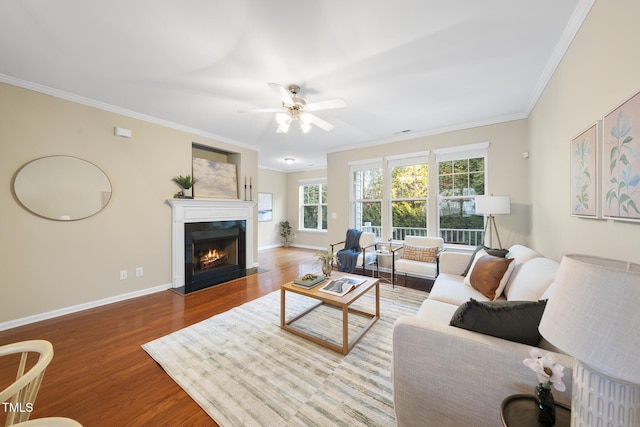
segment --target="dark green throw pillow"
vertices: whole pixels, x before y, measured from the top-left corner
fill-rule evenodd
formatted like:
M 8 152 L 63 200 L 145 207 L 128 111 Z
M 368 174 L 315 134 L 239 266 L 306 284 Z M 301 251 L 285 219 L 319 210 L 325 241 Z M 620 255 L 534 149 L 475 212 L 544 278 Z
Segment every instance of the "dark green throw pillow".
M 546 300 L 534 301 L 501 301 L 481 302 L 471 299 L 459 307 L 451 318 L 450 325 L 464 329 L 512 341 L 535 346 L 539 343 L 542 337 L 538 331 L 538 327 L 546 305 Z
M 466 276 L 468 273 L 471 266 L 476 255 L 479 251 L 484 249 L 487 253 L 487 254 L 501 258 L 505 258 L 508 252 L 508 249 L 503 249 L 489 248 L 483 245 L 478 245 L 475 249 L 464 272 L 460 275 Z

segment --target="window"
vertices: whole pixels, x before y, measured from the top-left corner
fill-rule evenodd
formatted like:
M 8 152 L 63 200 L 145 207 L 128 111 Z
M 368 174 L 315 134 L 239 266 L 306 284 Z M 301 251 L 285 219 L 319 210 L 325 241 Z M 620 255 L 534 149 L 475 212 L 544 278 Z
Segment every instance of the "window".
M 438 205 L 440 234 L 444 239 L 446 243 L 454 243 L 470 245 L 482 244 L 484 239 L 483 226 L 483 217 L 475 214 L 475 195 L 485 195 L 486 173 L 486 148 L 489 144 L 477 144 L 473 146 L 458 147 L 454 150 L 446 150 L 436 151 L 438 170 L 438 178 L 439 200 Z
M 302 223 L 302 229 L 309 230 L 327 230 L 327 187 L 326 183 L 323 179 L 321 182 L 307 183 L 300 185 L 301 215 L 300 225 Z
M 374 232 L 377 238 L 382 238 L 382 208 L 383 178 L 381 161 L 373 163 L 351 165 L 353 197 L 352 196 L 353 204 L 354 226 L 361 231 L 370 232 Z
M 391 235 L 393 240 L 404 240 L 406 235 L 427 236 L 428 186 L 428 156 L 395 160 L 390 160 L 389 165 L 391 176 Z

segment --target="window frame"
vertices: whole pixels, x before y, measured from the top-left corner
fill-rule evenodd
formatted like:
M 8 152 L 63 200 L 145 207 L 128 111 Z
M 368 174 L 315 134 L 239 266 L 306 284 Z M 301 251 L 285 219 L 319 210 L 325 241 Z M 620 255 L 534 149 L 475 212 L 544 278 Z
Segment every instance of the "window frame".
M 429 151 L 421 152 L 387 157 L 387 182 L 384 184 L 387 190 L 388 198 L 388 218 L 387 225 L 390 239 L 395 242 L 403 241 L 406 234 L 403 235 L 403 239 L 397 239 L 394 231 L 393 216 L 393 203 L 400 201 L 424 201 L 425 205 L 425 228 L 423 234 L 419 233 L 414 235 L 423 236 L 429 236 L 429 212 L 430 208 L 429 204 L 431 187 L 430 171 L 431 169 Z M 405 198 L 393 198 L 393 169 L 399 167 L 420 165 L 425 164 L 427 168 L 427 195 L 423 198 Z
M 360 161 L 349 162 L 350 184 L 350 200 L 351 204 L 350 215 L 350 222 L 354 228 L 363 231 L 371 231 L 375 233 L 377 241 L 381 239 L 384 228 L 385 214 L 384 203 L 385 195 L 385 178 L 382 158 L 377 158 Z M 382 179 L 381 197 L 378 199 L 356 198 L 355 189 L 355 173 L 375 169 L 379 169 Z M 363 230 L 365 224 L 358 224 L 356 211 L 357 205 L 364 203 L 379 203 L 381 217 L 379 226 L 373 224 L 370 230 Z
M 299 225 L 298 230 L 304 232 L 310 232 L 327 233 L 328 224 L 328 213 L 327 200 L 323 200 L 322 193 L 323 195 L 322 186 L 326 187 L 324 192 L 328 191 L 326 178 L 315 178 L 313 179 L 298 180 L 299 188 Z M 308 206 L 316 206 L 318 209 L 317 224 L 316 228 L 305 228 L 305 207 Z M 305 187 L 311 187 L 316 185 L 318 188 L 319 195 L 317 204 L 309 204 L 305 203 Z M 326 225 L 327 223 L 327 228 L 322 228 L 323 224 L 323 214 L 327 218 Z
M 435 183 L 437 191 L 437 200 L 435 208 L 436 214 L 436 223 L 438 236 L 443 236 L 441 225 L 440 205 L 443 200 L 474 200 L 475 196 L 488 194 L 488 154 L 489 142 L 482 142 L 484 143 L 470 144 L 434 150 L 435 158 L 435 173 L 436 179 Z M 484 174 L 484 194 L 441 196 L 440 168 L 442 162 L 462 160 L 469 160 L 476 158 L 484 158 L 483 170 Z M 471 247 L 475 244 L 459 244 L 447 243 L 445 238 L 445 245 L 452 245 L 455 247 Z M 484 230 L 480 234 L 479 244 L 484 243 Z M 471 215 L 475 215 L 475 201 L 473 211 Z M 467 170 L 467 174 L 472 173 Z

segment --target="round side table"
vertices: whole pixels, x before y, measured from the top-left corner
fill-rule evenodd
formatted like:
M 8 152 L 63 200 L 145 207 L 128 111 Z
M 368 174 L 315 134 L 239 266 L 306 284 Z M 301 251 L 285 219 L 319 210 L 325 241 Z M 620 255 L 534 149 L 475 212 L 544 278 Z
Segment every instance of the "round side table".
M 535 397 L 532 395 L 522 394 L 510 395 L 502 401 L 500 413 L 502 421 L 504 427 L 539 427 L 542 425 L 538 423 L 538 415 Z M 556 422 L 555 427 L 569 427 L 571 423 L 571 413 L 570 408 L 565 405 L 556 402 Z

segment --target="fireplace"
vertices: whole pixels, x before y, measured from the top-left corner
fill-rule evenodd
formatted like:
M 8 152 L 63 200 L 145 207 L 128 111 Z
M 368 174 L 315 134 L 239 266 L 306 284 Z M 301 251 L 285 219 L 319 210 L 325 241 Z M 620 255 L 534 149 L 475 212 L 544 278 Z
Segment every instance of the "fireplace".
M 246 275 L 246 220 L 235 220 L 233 221 L 219 221 L 188 223 L 184 224 L 185 242 L 184 246 L 185 260 L 185 294 L 190 292 L 221 283 Z
M 235 200 L 191 199 L 169 199 L 165 202 L 172 207 L 172 288 L 182 294 L 191 292 L 257 272 L 259 266 L 255 260 L 255 216 L 256 202 Z

